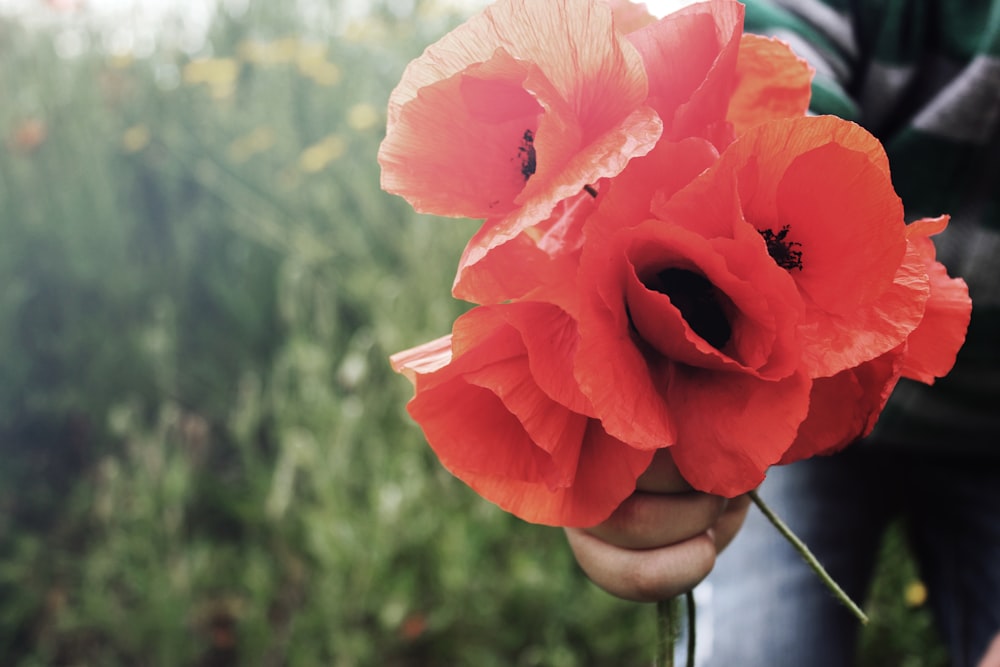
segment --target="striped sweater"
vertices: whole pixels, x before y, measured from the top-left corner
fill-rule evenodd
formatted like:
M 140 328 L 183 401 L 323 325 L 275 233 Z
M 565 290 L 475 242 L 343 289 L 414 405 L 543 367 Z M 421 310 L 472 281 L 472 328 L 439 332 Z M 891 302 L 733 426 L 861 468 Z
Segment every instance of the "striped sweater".
M 862 124 L 885 144 L 895 184 L 911 219 L 951 212 L 953 221 L 946 232 L 935 239 L 941 261 L 968 283 L 974 307 L 968 339 L 951 374 L 930 387 L 904 380 L 896 390 L 872 438 L 896 445 L 932 447 L 943 452 L 979 453 L 1000 458 L 1000 0 L 747 0 L 746 30 L 783 39 L 814 66 L 813 112 L 835 114 Z

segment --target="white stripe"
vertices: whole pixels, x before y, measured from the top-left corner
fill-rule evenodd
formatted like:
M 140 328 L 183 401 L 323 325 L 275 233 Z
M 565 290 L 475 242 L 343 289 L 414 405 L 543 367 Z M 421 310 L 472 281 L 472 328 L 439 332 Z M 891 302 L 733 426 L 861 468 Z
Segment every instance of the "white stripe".
M 847 14 L 842 14 L 819 0 L 779 0 L 778 4 L 803 20 L 828 39 L 847 56 L 857 60 L 859 51 L 851 20 Z
M 818 74 L 834 80 L 844 86 L 849 79 L 850 71 L 847 65 L 840 59 L 822 50 L 798 34 L 789 30 L 781 29 L 770 30 L 769 35 L 787 43 L 797 55 L 805 60 L 815 69 Z
M 913 121 L 913 126 L 922 131 L 957 141 L 984 145 L 996 130 L 1000 116 L 1000 58 L 987 55 L 980 55 L 973 59 L 961 73 L 928 103 Z
M 861 96 L 861 105 L 863 109 L 863 121 L 866 126 L 877 134 L 880 124 L 892 113 L 896 106 L 900 95 L 910 83 L 916 70 L 912 65 L 899 66 L 876 62 L 872 62 L 869 67 Z

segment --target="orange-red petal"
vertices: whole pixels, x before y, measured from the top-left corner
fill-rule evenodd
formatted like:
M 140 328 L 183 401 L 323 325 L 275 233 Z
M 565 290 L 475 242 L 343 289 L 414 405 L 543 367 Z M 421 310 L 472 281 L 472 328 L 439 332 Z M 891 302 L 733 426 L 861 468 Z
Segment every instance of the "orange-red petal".
M 468 475 L 465 480 L 472 488 L 504 509 L 527 521 L 549 525 L 587 527 L 602 522 L 634 491 L 636 481 L 649 465 L 655 452 L 634 449 L 606 434 L 597 420 L 589 420 L 587 425 L 579 457 L 579 464 L 573 484 L 553 489 L 533 481 L 512 480 L 495 475 L 483 474 Z
M 735 85 L 736 62 L 743 22 L 744 6 L 732 0 L 711 0 L 691 5 L 668 15 L 656 23 L 630 33 L 628 37 L 640 52 L 649 76 L 649 102 L 664 120 L 664 136 L 673 141 L 694 135 L 711 139 L 722 148 L 730 138 L 725 118 L 730 96 Z
M 493 247 L 500 229 L 494 221 L 488 219 L 468 243 L 459 262 L 452 293 L 457 298 L 480 304 L 498 303 L 509 300 L 522 298 L 541 287 L 557 290 L 560 283 L 574 280 L 578 254 L 583 242 L 583 222 L 596 206 L 594 198 L 585 191 L 560 202 L 547 220 L 522 231 L 512 239 Z M 566 300 L 559 304 L 568 307 Z M 488 253 L 482 250 L 492 247 Z
M 819 455 L 832 454 L 870 433 L 900 376 L 904 350 L 902 346 L 855 368 L 847 369 L 831 377 L 816 379 L 813 384 L 808 415 L 800 427 L 794 442 L 779 462 L 785 464 Z
M 605 0 L 612 9 L 616 29 L 623 34 L 628 34 L 657 21 L 657 18 L 650 13 L 645 3 L 628 0 Z
M 530 521 L 561 525 L 587 525 L 601 521 L 634 489 L 635 481 L 648 464 L 653 453 L 638 451 L 607 435 L 598 423 L 582 412 L 590 406 L 572 383 L 571 363 L 576 341 L 574 322 L 555 307 L 537 302 L 476 308 L 457 320 L 451 339 L 450 359 L 442 366 L 447 337 L 395 357 L 394 366 L 414 378 L 417 392 L 408 407 L 444 466 L 490 500 Z
M 683 477 L 697 490 L 733 498 L 754 488 L 764 479 L 768 467 L 778 462 L 793 441 L 808 409 L 811 380 L 801 373 L 776 381 L 766 381 L 749 375 L 716 372 L 676 365 L 669 385 L 668 402 L 677 422 L 677 441 L 670 452 Z
M 954 365 L 958 351 L 964 342 L 971 315 L 971 304 L 966 283 L 961 278 L 951 278 L 943 264 L 935 260 L 935 248 L 929 236 L 941 232 L 947 223 L 947 215 L 940 218 L 912 222 L 907 228 L 907 235 L 917 254 L 923 259 L 931 290 L 921 322 L 907 339 L 907 348 L 903 370 L 903 376 L 932 385 L 936 378 L 946 375 Z
M 809 106 L 813 70 L 806 61 L 797 57 L 787 44 L 776 39 L 745 33 L 741 38 L 736 73 L 737 83 L 730 100 L 727 116 L 737 137 L 753 126 L 772 120 L 805 116 Z

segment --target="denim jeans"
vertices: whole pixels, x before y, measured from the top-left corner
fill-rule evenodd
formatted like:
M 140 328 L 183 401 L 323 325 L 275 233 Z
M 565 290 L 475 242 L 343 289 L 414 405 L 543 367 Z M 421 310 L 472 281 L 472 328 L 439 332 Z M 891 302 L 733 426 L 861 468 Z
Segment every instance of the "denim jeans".
M 847 593 L 859 603 L 864 599 L 884 530 L 893 518 L 902 517 L 929 594 L 928 601 L 952 657 L 952 667 L 974 667 L 1000 626 L 1000 457 L 981 460 L 909 452 L 863 442 L 838 455 L 772 469 L 759 495 L 800 536 Z M 860 623 L 825 589 L 816 576 L 753 505 L 744 526 L 730 547 L 720 556 L 714 571 L 696 590 L 699 667 L 850 667 L 853 663 Z

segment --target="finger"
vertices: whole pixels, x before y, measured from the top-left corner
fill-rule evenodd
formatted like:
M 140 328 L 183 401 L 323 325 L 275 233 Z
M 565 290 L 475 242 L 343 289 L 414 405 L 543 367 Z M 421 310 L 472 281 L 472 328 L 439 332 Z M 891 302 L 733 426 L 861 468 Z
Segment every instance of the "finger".
M 643 602 L 666 600 L 694 588 L 711 570 L 715 563 L 716 551 L 712 537 L 707 532 L 667 547 L 637 551 L 619 548 L 596 537 L 581 529 L 567 528 L 566 532 L 569 544 L 578 562 L 591 581 L 611 594 L 624 599 Z
M 646 549 L 665 546 L 683 541 L 703 533 L 716 523 L 726 506 L 725 498 L 695 492 L 666 494 L 637 492 L 625 500 L 606 521 L 587 530 L 592 534 L 616 546 L 631 549 Z
M 994 638 L 992 642 L 988 648 L 986 653 L 981 660 L 978 667 L 1000 667 L 1000 632 Z
M 673 461 L 669 449 L 662 449 L 657 451 L 651 463 L 647 469 L 637 480 L 637 490 L 655 493 L 679 493 L 691 491 L 693 489 L 682 476 Z
M 747 515 L 751 501 L 748 495 L 743 495 L 728 501 L 724 510 L 710 531 L 715 541 L 717 551 L 721 553 L 728 545 L 739 531 Z

